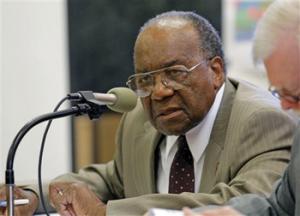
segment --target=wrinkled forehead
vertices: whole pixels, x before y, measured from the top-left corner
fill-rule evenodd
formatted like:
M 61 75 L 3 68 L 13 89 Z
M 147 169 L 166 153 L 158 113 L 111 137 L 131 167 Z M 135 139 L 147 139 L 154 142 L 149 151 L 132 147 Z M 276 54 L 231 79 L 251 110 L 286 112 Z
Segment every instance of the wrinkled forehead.
M 195 31 L 194 27 L 193 27 L 191 22 L 183 19 L 181 18 L 171 18 L 167 17 L 149 24 L 149 25 L 142 30 L 139 34 L 136 41 L 135 46 L 135 54 L 138 55 L 137 51 L 146 47 L 148 48 L 153 46 L 156 45 L 161 45 L 175 41 L 175 40 L 180 41 L 180 39 L 184 37 L 191 32 Z
M 298 41 L 294 34 L 286 34 L 285 37 L 279 40 L 271 54 L 266 58 L 264 62 L 266 66 L 268 76 L 272 85 L 279 87 L 284 87 L 289 86 L 292 88 L 300 88 L 300 46 Z
M 136 71 L 143 70 L 152 70 L 157 68 L 166 62 L 171 61 L 183 59 L 188 59 L 200 54 L 199 36 L 195 29 L 191 23 L 181 19 L 177 19 L 173 20 L 164 19 L 159 22 L 152 24 L 143 30 L 139 35 L 136 41 L 134 51 L 134 60 Z

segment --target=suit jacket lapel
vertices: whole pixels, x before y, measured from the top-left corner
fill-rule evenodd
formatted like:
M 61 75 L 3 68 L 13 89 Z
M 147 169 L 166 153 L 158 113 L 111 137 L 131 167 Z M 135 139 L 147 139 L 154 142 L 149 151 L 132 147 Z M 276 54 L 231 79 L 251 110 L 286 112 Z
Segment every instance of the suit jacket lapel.
M 146 194 L 153 193 L 157 192 L 156 187 L 155 170 L 156 172 L 155 163 L 155 151 L 158 144 L 162 136 L 149 122 L 144 123 L 144 133 L 140 134 L 135 140 L 136 152 L 135 152 L 137 167 L 136 171 L 132 171 L 137 175 L 135 179 L 137 180 L 136 185 L 139 194 Z
M 227 127 L 229 120 L 232 106 L 235 94 L 235 88 L 233 84 L 227 79 L 226 81 L 224 93 L 218 113 L 216 117 L 212 131 L 210 136 L 210 140 L 208 145 L 205 151 L 205 156 L 201 181 L 199 192 L 204 193 L 208 193 L 212 187 L 216 184 L 216 173 L 220 163 L 219 161 L 222 150 L 224 145 Z

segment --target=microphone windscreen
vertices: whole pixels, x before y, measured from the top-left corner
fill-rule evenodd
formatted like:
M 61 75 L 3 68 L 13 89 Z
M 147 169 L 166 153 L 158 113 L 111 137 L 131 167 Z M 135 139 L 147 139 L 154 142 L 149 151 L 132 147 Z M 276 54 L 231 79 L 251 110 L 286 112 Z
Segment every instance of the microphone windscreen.
M 122 112 L 120 113 L 127 112 L 128 112 L 135 108 L 135 107 L 137 103 L 137 97 L 136 95 L 131 89 L 123 87 L 118 87 L 112 89 L 107 92 L 109 94 L 114 94 L 117 98 L 114 104 L 110 105 L 107 105 L 108 108 L 116 112 Z

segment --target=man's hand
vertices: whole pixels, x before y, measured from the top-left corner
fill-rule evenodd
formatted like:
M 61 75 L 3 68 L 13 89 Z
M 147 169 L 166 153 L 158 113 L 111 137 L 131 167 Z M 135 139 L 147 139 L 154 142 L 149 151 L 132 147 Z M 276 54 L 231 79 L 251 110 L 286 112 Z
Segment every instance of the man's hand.
M 38 206 L 38 198 L 36 194 L 35 193 L 28 190 L 24 190 L 20 188 L 16 187 L 14 189 L 14 199 L 26 199 L 30 200 L 28 204 L 15 206 L 14 211 L 14 215 L 17 216 L 32 216 Z M 0 187 L 0 200 L 6 200 L 6 187 L 4 186 L 2 187 Z M 7 209 L 6 207 L 0 207 L 0 215 L 6 215 L 8 214 Z
M 224 206 L 226 207 L 222 207 L 214 209 L 204 211 L 200 213 L 194 213 L 188 208 L 183 208 L 184 216 L 242 216 L 244 215 L 238 212 L 232 208 L 228 206 Z
M 82 183 L 64 182 L 55 182 L 50 184 L 49 189 L 49 198 L 53 207 L 63 216 L 104 216 L 106 211 L 106 206 L 86 185 Z

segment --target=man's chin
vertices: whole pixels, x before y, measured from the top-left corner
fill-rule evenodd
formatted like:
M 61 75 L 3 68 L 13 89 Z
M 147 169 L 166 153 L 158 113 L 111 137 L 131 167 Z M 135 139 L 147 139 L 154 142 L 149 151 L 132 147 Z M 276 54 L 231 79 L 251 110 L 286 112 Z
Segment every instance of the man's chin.
M 175 126 L 177 127 L 172 127 L 171 125 L 165 126 L 160 125 L 160 126 L 156 127 L 158 128 L 156 129 L 165 135 L 173 135 L 178 136 L 186 133 L 189 129 L 190 128 L 184 127 L 178 127 L 178 125 Z

